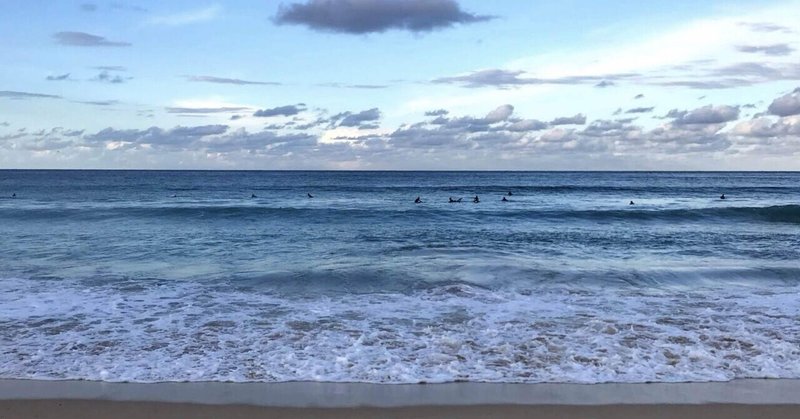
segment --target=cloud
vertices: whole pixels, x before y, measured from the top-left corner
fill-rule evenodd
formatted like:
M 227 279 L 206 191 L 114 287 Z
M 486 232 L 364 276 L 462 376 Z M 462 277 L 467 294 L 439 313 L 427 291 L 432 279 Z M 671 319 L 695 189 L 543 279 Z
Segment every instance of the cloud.
M 738 119 L 740 110 L 739 107 L 724 105 L 718 106 L 709 105 L 689 111 L 680 111 L 676 109 L 671 110 L 667 115 L 668 118 L 674 118 L 673 124 L 678 125 L 711 124 L 720 124 Z
M 78 103 L 90 105 L 97 106 L 112 106 L 120 103 L 116 100 L 103 100 L 101 101 L 79 101 L 75 103 Z
M 768 110 L 770 114 L 780 116 L 788 116 L 800 114 L 800 88 L 793 90 L 793 92 L 777 98 L 769 105 Z
M 331 120 L 339 120 L 337 126 L 350 127 L 357 127 L 367 122 L 378 121 L 381 117 L 381 111 L 377 108 L 372 108 L 357 113 L 345 112 L 334 116 Z
M 643 94 L 638 94 L 633 98 L 636 100 L 644 98 L 646 96 Z
M 353 34 L 362 34 L 384 32 L 391 29 L 415 32 L 426 32 L 451 27 L 456 24 L 466 24 L 491 20 L 492 16 L 479 15 L 463 11 L 455 0 L 308 0 L 304 3 L 295 3 L 280 6 L 274 21 L 278 24 L 286 24 L 303 25 L 313 30 Z
M 80 10 L 86 12 L 93 12 L 97 10 L 97 5 L 93 3 L 84 3 L 80 5 Z
M 118 75 L 113 75 L 106 71 L 102 71 L 91 79 L 91 81 L 114 84 L 118 84 L 125 83 L 126 81 L 131 79 L 131 77 L 125 78 Z
M 51 81 L 59 81 L 68 80 L 70 75 L 70 73 L 64 73 L 66 74 L 48 76 L 47 75 L 46 80 Z
M 108 71 L 115 71 L 122 72 L 127 71 L 127 68 L 122 66 L 97 66 L 93 67 L 90 67 L 97 70 Z
M 514 111 L 514 106 L 507 104 L 500 106 L 494 110 L 488 113 L 484 119 L 488 123 L 494 123 L 504 121 L 508 119 Z
M 252 116 L 259 117 L 291 116 L 298 114 L 306 109 L 301 105 L 286 105 L 268 109 L 257 110 Z
M 731 131 L 731 134 L 741 136 L 761 138 L 772 138 L 790 136 L 800 136 L 800 118 L 794 117 L 790 117 L 780 118 L 776 121 L 769 118 L 762 117 L 738 123 Z
M 53 34 L 53 36 L 58 44 L 64 45 L 86 47 L 127 47 L 133 44 L 126 42 L 109 41 L 104 37 L 81 32 L 64 31 Z
M 619 81 L 638 78 L 641 74 L 633 73 L 601 74 L 593 75 L 577 75 L 551 78 L 523 77 L 525 71 L 519 71 L 499 69 L 485 69 L 463 75 L 434 79 L 432 83 L 460 84 L 468 88 L 491 87 L 505 88 L 524 85 L 545 85 L 549 84 L 564 85 L 571 85 L 592 84 L 598 87 L 607 87 L 615 84 L 614 81 Z
M 582 125 L 586 123 L 586 116 L 582 114 L 577 114 L 571 117 L 560 117 L 556 118 L 549 123 L 553 126 L 564 125 Z
M 226 78 L 211 76 L 184 76 L 188 81 L 193 82 L 198 82 L 213 83 L 222 84 L 245 85 L 281 85 L 281 83 L 275 82 L 253 81 L 244 80 L 232 78 Z
M 145 13 L 149 10 L 145 8 L 137 5 L 128 4 L 117 2 L 113 2 L 109 5 L 111 9 L 129 11 Z
M 442 116 L 446 115 L 450 112 L 444 109 L 438 109 L 436 110 L 427 111 L 423 114 L 426 116 Z
M 648 113 L 653 111 L 655 107 L 638 107 L 630 109 L 624 112 L 627 114 L 633 114 Z
M 389 85 L 377 84 L 354 84 L 332 83 L 322 83 L 317 86 L 326 87 L 340 88 L 361 89 L 373 90 L 378 89 L 384 89 L 389 87 Z
M 794 32 L 791 29 L 785 26 L 767 22 L 740 22 L 740 25 L 747 26 L 752 30 L 758 32 L 780 32 L 789 34 Z
M 532 119 L 523 119 L 513 123 L 507 127 L 508 130 L 514 132 L 522 132 L 537 131 L 542 130 L 548 127 L 546 123 L 538 120 Z
M 197 23 L 215 19 L 221 11 L 221 7 L 217 5 L 213 5 L 205 8 L 177 13 L 168 15 L 154 16 L 149 19 L 148 22 L 155 25 L 178 26 Z
M 174 150 L 185 150 L 197 145 L 199 141 L 206 137 L 224 134 L 228 129 L 228 125 L 205 125 L 201 126 L 187 127 L 180 126 L 167 130 L 157 127 L 151 127 L 143 130 L 135 129 L 120 130 L 109 127 L 94 134 L 83 136 L 88 146 L 106 146 L 110 143 L 124 144 L 128 148 L 146 145 L 147 147 Z
M 166 107 L 165 109 L 167 113 L 186 114 L 211 114 L 218 113 L 237 112 L 242 111 L 250 109 L 246 107 L 205 107 L 201 108 L 185 107 Z
M 44 94 L 14 91 L 0 91 L 0 98 L 19 99 L 30 99 L 41 98 L 60 99 L 62 96 L 45 94 Z
M 786 56 L 791 54 L 794 50 L 788 44 L 782 43 L 784 44 L 758 45 L 740 45 L 736 46 L 736 49 L 741 52 L 748 53 L 761 53 L 765 55 L 772 56 Z

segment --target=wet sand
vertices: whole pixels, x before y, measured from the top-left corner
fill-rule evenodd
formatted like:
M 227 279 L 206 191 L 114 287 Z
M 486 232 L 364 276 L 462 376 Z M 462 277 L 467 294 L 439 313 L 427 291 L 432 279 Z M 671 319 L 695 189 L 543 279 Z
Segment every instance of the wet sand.
M 76 381 L 0 380 L 0 419 L 46 418 L 71 419 L 119 418 L 123 419 L 146 418 L 400 418 L 530 418 L 593 419 L 662 418 L 689 419 L 693 418 L 726 419 L 762 417 L 779 419 L 800 418 L 800 380 L 738 380 L 725 383 L 581 384 L 509 384 L 459 383 L 416 385 L 391 385 L 348 383 L 169 383 L 143 384 Z

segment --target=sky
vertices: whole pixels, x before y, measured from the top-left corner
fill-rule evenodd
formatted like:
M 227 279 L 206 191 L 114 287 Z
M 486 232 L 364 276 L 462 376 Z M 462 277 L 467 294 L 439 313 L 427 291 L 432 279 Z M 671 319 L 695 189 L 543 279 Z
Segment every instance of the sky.
M 365 0 L 99 1 L 3 0 L 0 9 L 0 168 L 444 170 L 800 170 L 800 0 L 778 1 L 632 1 L 561 0 L 557 2 L 460 0 Z

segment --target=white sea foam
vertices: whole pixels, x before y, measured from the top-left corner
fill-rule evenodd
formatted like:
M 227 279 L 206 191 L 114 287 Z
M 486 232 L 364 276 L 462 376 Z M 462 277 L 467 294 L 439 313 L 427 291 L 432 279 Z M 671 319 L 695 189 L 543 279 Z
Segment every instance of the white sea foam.
M 144 382 L 169 381 L 353 381 L 391 383 L 443 382 L 460 380 L 495 382 L 632 382 L 717 381 L 751 377 L 800 378 L 800 288 L 792 286 L 765 288 L 751 287 L 688 289 L 672 287 L 648 290 L 633 287 L 595 288 L 544 287 L 530 290 L 488 290 L 458 283 L 409 293 L 342 294 L 289 297 L 266 291 L 178 281 L 102 284 L 81 282 L 4 279 L 0 281 L 0 378 L 71 379 Z

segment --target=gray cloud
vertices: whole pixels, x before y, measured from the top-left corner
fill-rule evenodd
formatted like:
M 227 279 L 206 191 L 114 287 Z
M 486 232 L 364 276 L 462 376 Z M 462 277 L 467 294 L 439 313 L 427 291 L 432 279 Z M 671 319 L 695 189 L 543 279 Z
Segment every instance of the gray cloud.
M 114 84 L 119 84 L 124 83 L 128 80 L 133 79 L 130 77 L 125 78 L 121 76 L 117 75 L 113 75 L 106 71 L 102 71 L 91 79 L 91 81 Z
M 741 52 L 750 53 L 761 53 L 765 55 L 772 56 L 786 56 L 791 54 L 794 50 L 788 44 L 782 43 L 783 44 L 760 45 L 742 45 L 736 46 L 736 49 Z
M 10 123 L 3 121 L 4 122 L 0 122 L 0 126 L 5 127 L 11 126 L 10 125 Z
M 676 109 L 671 110 L 667 115 L 668 118 L 674 118 L 673 124 L 678 125 L 711 124 L 720 124 L 738 119 L 740 111 L 738 107 L 724 105 L 718 106 L 708 105 L 689 111 L 680 111 Z
M 84 3 L 80 5 L 80 10 L 86 12 L 93 12 L 97 10 L 97 5 L 93 3 Z
M 800 121 L 787 118 L 780 118 L 776 121 L 769 118 L 758 118 L 741 122 L 735 126 L 731 132 L 734 135 L 759 138 L 772 138 L 788 136 L 800 136 Z
M 148 12 L 148 9 L 137 5 L 121 3 L 119 2 L 113 2 L 109 5 L 111 9 L 129 11 L 138 12 L 143 13 Z
M 332 126 L 353 127 L 357 127 L 367 123 L 378 121 L 381 117 L 381 111 L 377 108 L 372 108 L 357 113 L 349 112 L 343 112 L 332 116 L 329 120 Z
M 777 98 L 769 105 L 768 110 L 770 114 L 780 116 L 788 116 L 800 114 L 800 88 L 793 90 L 793 92 Z
M 508 130 L 514 132 L 522 132 L 537 131 L 545 129 L 549 126 L 546 123 L 538 120 L 532 119 L 523 119 L 513 123 L 507 127 Z
M 586 116 L 582 114 L 577 114 L 571 117 L 560 117 L 556 118 L 549 123 L 553 126 L 564 125 L 582 125 L 586 123 Z
M 612 81 L 603 80 L 595 85 L 595 87 L 599 88 L 603 88 L 615 86 L 616 84 Z
M 222 84 L 245 85 L 281 85 L 281 83 L 275 82 L 253 81 L 244 80 L 232 78 L 226 78 L 210 76 L 184 76 L 188 81 L 193 82 L 201 82 Z
M 766 22 L 741 22 L 738 24 L 750 27 L 751 30 L 758 32 L 771 32 L 794 33 L 790 28 L 780 25 L 772 23 Z
M 630 109 L 629 109 L 624 112 L 627 114 L 633 114 L 648 113 L 653 111 L 655 107 L 638 107 Z
M 634 79 L 642 75 L 635 73 L 628 73 L 593 75 L 572 76 L 553 78 L 522 77 L 526 72 L 498 69 L 487 69 L 477 71 L 464 75 L 434 79 L 432 83 L 459 84 L 469 88 L 490 87 L 506 88 L 523 85 L 540 85 L 551 84 L 570 85 L 593 84 L 599 87 L 605 87 L 613 85 L 615 81 Z
M 48 76 L 47 75 L 46 80 L 51 81 L 61 81 L 68 80 L 70 76 L 70 73 L 64 73 L 66 74 Z
M 484 117 L 484 121 L 490 124 L 507 120 L 510 117 L 514 110 L 514 106 L 507 104 L 506 105 L 502 105 L 490 112 Z
M 0 91 L 0 98 L 19 99 L 30 99 L 41 98 L 60 99 L 62 96 L 45 94 L 44 94 L 14 91 Z
M 644 98 L 646 96 L 643 94 L 638 94 L 633 98 L 636 100 Z
M 389 87 L 389 85 L 377 84 L 354 84 L 332 83 L 324 83 L 317 86 L 326 87 L 340 88 L 359 89 L 373 90 L 380 89 L 384 89 Z
M 127 71 L 127 68 L 122 66 L 94 66 L 93 69 L 105 71 L 117 71 L 122 72 Z
M 120 103 L 116 100 L 102 100 L 100 101 L 79 101 L 75 103 L 78 103 L 90 105 L 97 106 L 112 106 Z
M 438 109 L 436 110 L 427 111 L 423 114 L 426 116 L 442 116 L 446 115 L 450 112 L 444 109 Z
M 250 109 L 246 107 L 227 107 L 205 108 L 176 107 L 166 107 L 165 109 L 167 113 L 186 114 L 209 114 L 220 113 L 235 112 L 242 111 Z
M 454 0 L 308 0 L 304 3 L 293 3 L 287 6 L 281 5 L 274 20 L 277 24 L 292 24 L 305 26 L 313 30 L 353 34 L 362 34 L 382 32 L 392 29 L 416 32 L 425 32 L 450 27 L 456 24 L 466 24 L 491 20 L 491 16 L 480 15 L 464 12 Z
M 58 44 L 64 45 L 86 47 L 127 47 L 133 45 L 127 42 L 109 41 L 104 37 L 81 32 L 64 31 L 52 34 Z
M 267 109 L 257 110 L 252 116 L 259 117 L 291 116 L 299 114 L 301 112 L 305 111 L 306 107 L 301 104 L 296 105 L 288 105 Z
M 204 137 L 214 136 L 224 134 L 228 129 L 228 125 L 203 125 L 205 126 L 184 127 L 180 126 L 167 130 L 157 127 L 140 130 L 136 129 L 119 130 L 109 127 L 94 134 L 83 136 L 84 140 L 91 146 L 102 146 L 110 142 L 121 142 L 129 144 L 128 148 L 145 145 L 155 148 L 174 150 L 189 149 L 198 145 Z

